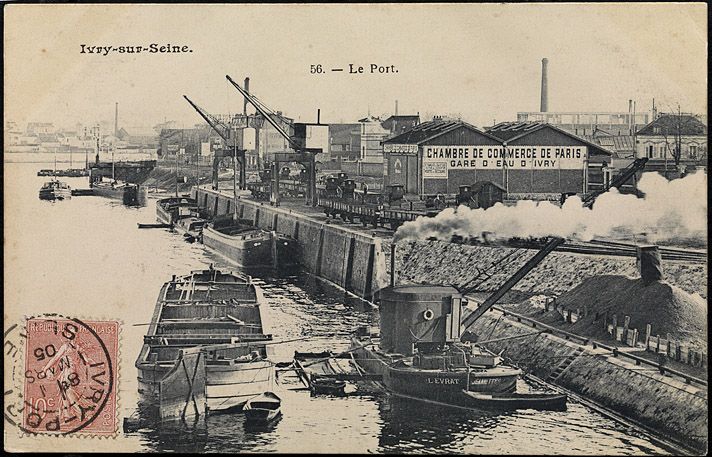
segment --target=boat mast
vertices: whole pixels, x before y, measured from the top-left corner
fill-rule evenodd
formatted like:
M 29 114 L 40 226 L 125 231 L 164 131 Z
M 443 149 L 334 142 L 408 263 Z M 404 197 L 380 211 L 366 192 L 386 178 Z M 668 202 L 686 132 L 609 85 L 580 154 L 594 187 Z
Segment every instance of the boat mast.
M 235 128 L 235 133 L 233 137 L 234 141 L 233 169 L 233 219 L 235 220 L 237 217 L 237 143 L 237 131 Z
M 182 128 L 181 131 L 181 141 L 179 149 L 176 151 L 175 160 L 175 195 L 177 198 L 179 194 L 178 173 L 178 156 L 182 147 L 184 143 L 184 128 Z

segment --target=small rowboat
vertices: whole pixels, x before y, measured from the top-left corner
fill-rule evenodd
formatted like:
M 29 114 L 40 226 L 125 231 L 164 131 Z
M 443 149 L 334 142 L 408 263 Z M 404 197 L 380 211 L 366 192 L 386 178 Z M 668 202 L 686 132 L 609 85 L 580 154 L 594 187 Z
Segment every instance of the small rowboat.
M 502 410 L 523 409 L 552 410 L 564 410 L 566 407 L 567 396 L 565 394 L 543 393 L 495 393 L 489 394 L 467 391 L 463 391 L 467 405 L 477 408 Z
M 275 394 L 271 392 L 266 392 L 247 401 L 243 408 L 243 412 L 245 413 L 247 422 L 254 423 L 259 423 L 263 424 L 268 423 L 280 416 L 281 399 Z
M 346 383 L 345 381 L 331 378 L 323 378 L 316 376 L 312 376 L 310 386 L 313 393 L 319 395 L 317 394 L 340 396 L 344 395 Z

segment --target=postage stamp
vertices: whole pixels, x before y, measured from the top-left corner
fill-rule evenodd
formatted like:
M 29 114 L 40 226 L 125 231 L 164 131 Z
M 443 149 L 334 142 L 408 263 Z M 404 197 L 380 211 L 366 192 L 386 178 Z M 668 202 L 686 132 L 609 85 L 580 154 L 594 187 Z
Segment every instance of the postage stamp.
M 26 432 L 58 435 L 79 433 L 102 436 L 115 434 L 117 429 L 117 365 L 119 346 L 119 323 L 115 321 L 83 321 L 70 317 L 46 315 L 27 319 L 25 330 L 25 360 L 24 365 L 22 419 L 20 427 Z

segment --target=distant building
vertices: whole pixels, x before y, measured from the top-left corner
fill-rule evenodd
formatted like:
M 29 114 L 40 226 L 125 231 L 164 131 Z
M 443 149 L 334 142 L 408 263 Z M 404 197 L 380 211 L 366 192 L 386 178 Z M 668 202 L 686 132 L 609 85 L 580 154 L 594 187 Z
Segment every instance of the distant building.
M 661 114 L 653 121 L 639 130 L 637 134 L 637 157 L 646 157 L 650 159 L 666 159 L 674 161 L 679 146 L 679 159 L 685 161 L 707 161 L 707 127 L 696 115 L 684 114 Z
M 333 123 L 329 125 L 329 157 L 330 169 L 341 169 L 341 162 L 356 162 L 360 156 L 361 146 L 361 124 L 357 123 L 335 124 Z
M 635 137 L 632 135 L 615 135 L 602 129 L 596 128 L 592 134 L 588 135 L 580 135 L 585 139 L 606 149 L 613 153 L 613 158 L 622 159 L 632 159 L 636 157 Z
M 383 148 L 386 161 L 384 168 L 386 185 L 403 185 L 406 193 L 428 196 L 439 194 L 457 194 L 461 185 L 472 186 L 485 181 L 504 188 L 508 199 L 559 200 L 562 193 L 586 193 L 600 188 L 603 184 L 603 168 L 611 161 L 611 151 L 550 124 L 511 122 L 500 123 L 483 131 L 461 120 L 434 119 L 417 125 L 409 131 L 384 141 Z
M 383 164 L 383 158 L 382 141 L 390 135 L 390 131 L 381 126 L 382 121 L 378 117 L 369 116 L 358 121 L 361 125 L 361 135 L 360 144 L 361 152 L 359 158 L 363 163 L 374 163 Z
M 47 134 L 55 132 L 55 128 L 53 123 L 35 122 L 31 122 L 27 124 L 26 131 L 27 135 Z
M 517 112 L 517 122 L 540 122 L 549 124 L 579 136 L 591 135 L 597 130 L 602 130 L 616 136 L 633 134 L 648 123 L 650 117 L 648 113 L 635 113 L 629 112 Z
M 389 117 L 380 124 L 385 129 L 389 131 L 389 137 L 399 135 L 411 129 L 420 123 L 420 118 L 419 113 L 415 115 L 393 115 Z

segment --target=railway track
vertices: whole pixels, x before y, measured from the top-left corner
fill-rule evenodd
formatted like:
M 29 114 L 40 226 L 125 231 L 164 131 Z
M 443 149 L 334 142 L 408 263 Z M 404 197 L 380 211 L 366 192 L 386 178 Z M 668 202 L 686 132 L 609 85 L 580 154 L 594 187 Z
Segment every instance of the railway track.
M 631 244 L 600 240 L 593 240 L 587 243 L 571 242 L 567 243 L 556 249 L 560 251 L 596 255 L 623 256 L 636 257 L 636 246 Z M 703 251 L 678 248 L 664 247 L 660 247 L 660 254 L 663 260 L 683 261 L 697 263 L 705 263 L 707 260 L 707 252 Z

